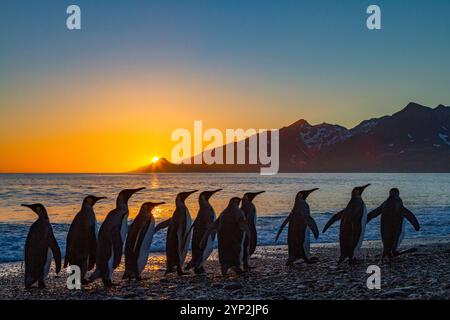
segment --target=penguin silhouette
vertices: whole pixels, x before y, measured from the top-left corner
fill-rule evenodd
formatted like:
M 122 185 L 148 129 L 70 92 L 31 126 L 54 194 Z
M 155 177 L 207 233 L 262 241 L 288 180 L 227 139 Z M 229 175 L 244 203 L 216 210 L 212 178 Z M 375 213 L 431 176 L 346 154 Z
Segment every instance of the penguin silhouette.
M 228 270 L 232 267 L 237 274 L 243 273 L 242 267 L 246 249 L 244 246 L 245 237 L 249 237 L 250 229 L 243 210 L 238 207 L 242 198 L 234 197 L 230 200 L 228 205 L 215 222 L 209 227 L 202 240 L 202 246 L 205 244 L 210 233 L 216 231 L 218 238 L 218 243 L 219 263 L 220 261 L 222 275 L 227 275 Z
M 186 271 L 193 267 L 196 274 L 204 273 L 203 263 L 207 260 L 213 249 L 213 243 L 215 239 L 215 232 L 211 233 L 208 238 L 204 247 L 199 246 L 205 233 L 211 224 L 213 224 L 216 218 L 216 214 L 212 206 L 209 202 L 210 197 L 217 192 L 221 191 L 223 189 L 218 189 L 213 191 L 205 191 L 200 194 L 199 199 L 199 210 L 196 218 L 190 228 L 193 229 L 192 242 L 192 256 L 191 261 L 186 265 Z
M 370 184 L 367 185 L 356 187 L 352 190 L 351 198 L 346 208 L 336 214 L 328 221 L 323 230 L 323 234 L 334 223 L 339 220 L 341 220 L 339 236 L 341 253 L 338 264 L 342 263 L 347 257 L 351 265 L 357 262 L 357 260 L 354 256 L 356 252 L 360 249 L 363 241 L 367 219 L 367 211 L 366 206 L 362 198 L 362 193 Z
M 75 265 L 79 267 L 81 272 L 81 281 L 83 285 L 87 282 L 85 278 L 87 272 L 93 269 L 95 264 L 97 243 L 96 234 L 97 222 L 94 210 L 93 208 L 97 201 L 107 198 L 105 197 L 98 197 L 90 195 L 85 197 L 82 203 L 81 209 L 74 218 L 69 229 L 66 242 L 66 253 L 64 261 L 64 269 L 69 265 Z
M 116 200 L 116 208 L 109 212 L 100 228 L 98 236 L 96 256 L 96 268 L 92 275 L 89 278 L 89 283 L 99 278 L 101 278 L 105 287 L 107 288 L 113 286 L 112 279 L 112 273 L 119 265 L 121 261 L 128 226 L 127 221 L 129 212 L 128 205 L 128 201 L 133 194 L 146 188 L 142 188 L 121 190 Z
M 155 231 L 155 220 L 151 211 L 157 206 L 166 203 L 164 202 L 147 202 L 141 205 L 141 209 L 129 228 L 125 246 L 125 270 L 123 275 L 123 279 L 132 279 L 141 280 L 141 274 L 147 263 L 151 245 Z
M 28 290 L 34 283 L 38 282 L 38 288 L 46 288 L 45 280 L 49 272 L 53 257 L 56 265 L 56 273 L 58 274 L 61 269 L 61 252 L 58 244 L 55 238 L 52 227 L 50 223 L 47 211 L 42 204 L 22 204 L 22 206 L 29 208 L 38 215 L 38 218 L 31 226 L 26 239 L 24 256 L 25 258 L 25 286 Z
M 399 255 L 416 251 L 415 247 L 399 253 L 398 249 L 403 239 L 405 230 L 405 219 L 412 224 L 415 230 L 419 232 L 420 226 L 418 220 L 411 211 L 404 207 L 402 199 L 400 197 L 400 192 L 398 188 L 394 188 L 390 190 L 388 199 L 377 208 L 368 214 L 367 223 L 381 214 L 381 236 L 383 244 L 383 252 L 382 257 L 392 258 Z
M 167 259 L 166 263 L 167 265 L 166 274 L 173 272 L 176 266 L 178 275 L 182 275 L 186 274 L 183 270 L 184 263 L 186 258 L 191 236 L 190 228 L 191 226 L 191 217 L 188 209 L 184 201 L 192 194 L 198 191 L 198 190 L 188 192 L 181 192 L 176 197 L 176 208 L 171 218 L 158 224 L 156 231 L 166 228 L 168 228 L 166 242 L 166 255 Z
M 310 251 L 310 231 L 312 231 L 317 240 L 319 233 L 316 223 L 310 214 L 310 208 L 306 200 L 309 195 L 319 188 L 314 189 L 301 191 L 297 193 L 294 206 L 291 212 L 282 224 L 276 236 L 275 242 L 277 241 L 284 227 L 289 223 L 288 234 L 288 250 L 289 256 L 286 265 L 291 266 L 302 258 L 307 264 L 318 262 L 318 259 L 314 257 L 309 257 Z
M 241 204 L 241 208 L 244 212 L 246 218 L 250 229 L 248 237 L 245 237 L 244 244 L 244 249 L 243 266 L 246 271 L 250 268 L 249 264 L 249 260 L 252 254 L 255 252 L 257 244 L 256 216 L 256 208 L 252 201 L 256 196 L 265 192 L 266 191 L 260 191 L 258 192 L 249 192 L 245 193 L 242 199 Z

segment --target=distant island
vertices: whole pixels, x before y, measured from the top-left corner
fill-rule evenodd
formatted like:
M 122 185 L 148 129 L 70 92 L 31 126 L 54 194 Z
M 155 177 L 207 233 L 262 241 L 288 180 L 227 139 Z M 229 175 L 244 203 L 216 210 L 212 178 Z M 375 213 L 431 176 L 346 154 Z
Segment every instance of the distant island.
M 450 107 L 442 105 L 432 108 L 411 102 L 400 111 L 390 116 L 386 116 L 365 120 L 351 130 L 342 126 L 325 123 L 312 125 L 303 119 L 279 130 L 280 144 L 280 172 L 450 172 Z M 133 171 L 133 173 L 168 172 L 259 172 L 261 165 L 238 165 L 174 164 L 162 157 L 156 162 Z M 248 138 L 245 143 L 248 147 Z

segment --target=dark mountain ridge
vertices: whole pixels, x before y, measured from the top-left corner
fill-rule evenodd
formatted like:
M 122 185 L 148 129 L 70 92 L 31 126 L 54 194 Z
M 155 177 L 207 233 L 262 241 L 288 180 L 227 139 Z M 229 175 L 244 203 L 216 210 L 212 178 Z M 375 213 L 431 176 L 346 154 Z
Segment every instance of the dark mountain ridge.
M 306 120 L 301 119 L 286 127 L 279 129 L 280 145 L 280 172 L 450 172 L 450 107 L 440 105 L 435 108 L 431 108 L 411 102 L 405 108 L 391 115 L 362 121 L 360 124 L 351 129 L 336 125 L 324 123 L 316 125 L 310 125 Z M 237 172 L 258 172 L 261 165 L 175 165 L 164 159 L 162 162 L 138 169 L 136 172 Z M 248 151 L 248 138 L 245 145 Z M 226 152 L 224 147 L 224 158 Z

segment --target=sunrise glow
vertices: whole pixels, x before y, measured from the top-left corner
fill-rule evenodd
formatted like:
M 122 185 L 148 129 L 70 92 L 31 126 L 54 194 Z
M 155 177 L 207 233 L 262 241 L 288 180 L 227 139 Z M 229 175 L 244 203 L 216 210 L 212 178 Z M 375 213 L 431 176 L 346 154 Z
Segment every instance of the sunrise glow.
M 154 163 L 158 162 L 160 158 L 158 156 L 154 156 L 152 159 L 152 163 Z

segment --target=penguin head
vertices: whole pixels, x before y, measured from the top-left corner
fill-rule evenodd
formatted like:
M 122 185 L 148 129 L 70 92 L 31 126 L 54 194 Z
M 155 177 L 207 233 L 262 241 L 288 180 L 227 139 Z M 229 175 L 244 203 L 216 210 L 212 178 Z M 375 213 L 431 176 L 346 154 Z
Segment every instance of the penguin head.
M 34 212 L 40 217 L 44 218 L 48 218 L 47 212 L 45 208 L 42 204 L 38 203 L 39 204 L 30 204 L 32 205 L 24 204 L 20 205 L 26 207 L 30 209 Z
M 122 202 L 128 203 L 127 202 L 133 194 L 146 188 L 144 187 L 140 187 L 142 188 L 132 189 L 125 189 L 120 192 L 117 199 L 117 203 Z
M 397 188 L 392 188 L 389 193 L 390 197 L 399 197 L 400 193 L 399 189 Z
M 176 202 L 180 201 L 183 202 L 192 194 L 198 191 L 199 190 L 192 190 L 194 191 L 185 192 L 181 192 L 177 194 L 176 198 Z
M 361 196 L 364 190 L 369 186 L 371 185 L 369 184 L 366 185 L 357 187 L 355 187 L 352 191 L 352 196 Z
M 202 200 L 203 199 L 207 201 L 211 196 L 217 192 L 221 191 L 222 190 L 224 189 L 216 189 L 218 190 L 209 191 L 205 191 L 201 192 L 199 196 L 199 200 Z
M 244 201 L 244 199 L 250 201 L 250 202 L 258 195 L 265 192 L 266 191 L 260 191 L 258 192 L 248 192 L 244 194 L 243 199 Z
M 239 206 L 240 203 L 242 199 L 238 197 L 234 197 L 230 199 L 229 204 L 229 205 L 238 206 Z
M 306 200 L 309 195 L 313 192 L 317 190 L 319 190 L 319 188 L 315 188 L 313 189 L 307 190 L 303 190 L 297 193 L 297 198 L 302 198 L 300 199 Z
M 165 204 L 165 202 L 144 202 L 141 207 L 141 211 L 145 211 L 147 213 L 151 213 L 154 208 L 160 205 Z
M 83 204 L 87 204 L 91 206 L 92 208 L 99 200 L 106 199 L 106 197 L 98 197 L 90 195 L 89 195 L 85 197 L 83 201 Z

